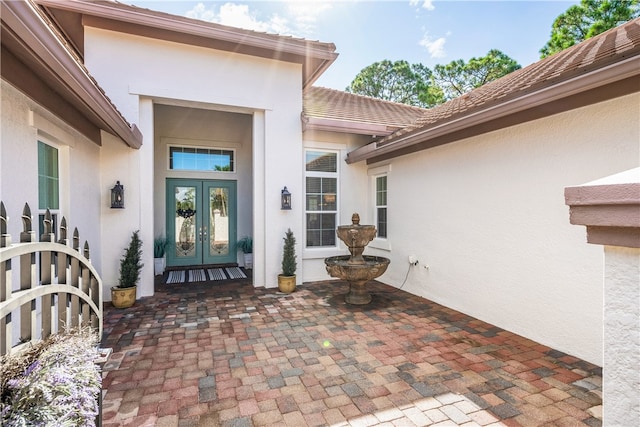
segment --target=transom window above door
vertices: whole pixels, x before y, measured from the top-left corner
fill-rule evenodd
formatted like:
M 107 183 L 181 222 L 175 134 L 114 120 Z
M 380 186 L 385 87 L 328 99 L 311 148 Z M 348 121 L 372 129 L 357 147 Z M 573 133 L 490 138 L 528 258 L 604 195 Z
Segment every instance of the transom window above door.
M 235 154 L 234 150 L 215 148 L 208 148 L 186 147 L 171 146 L 169 149 L 169 169 L 174 170 L 203 171 L 222 172 L 235 172 Z

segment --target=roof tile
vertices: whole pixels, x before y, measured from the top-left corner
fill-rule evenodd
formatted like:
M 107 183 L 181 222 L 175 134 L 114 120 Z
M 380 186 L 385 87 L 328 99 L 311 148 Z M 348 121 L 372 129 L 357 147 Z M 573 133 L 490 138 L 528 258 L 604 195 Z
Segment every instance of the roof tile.
M 640 50 L 640 17 L 567 49 L 507 75 L 448 102 L 428 110 L 412 124 L 377 142 L 378 147 L 391 143 L 398 137 L 445 120 L 452 120 L 459 116 L 466 115 L 490 105 L 531 92 L 607 65 Z
M 412 124 L 425 113 L 426 109 L 355 94 L 337 90 L 320 87 L 310 87 L 304 94 L 303 107 L 305 116 L 314 118 L 331 119 L 352 122 L 382 124 L 399 129 Z

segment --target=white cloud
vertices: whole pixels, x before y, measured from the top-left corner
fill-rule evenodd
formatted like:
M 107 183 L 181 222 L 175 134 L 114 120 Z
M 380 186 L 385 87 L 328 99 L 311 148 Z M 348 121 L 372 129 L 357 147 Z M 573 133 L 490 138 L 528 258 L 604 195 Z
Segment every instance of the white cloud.
M 250 30 L 286 35 L 292 33 L 288 26 L 288 20 L 276 14 L 272 14 L 267 20 L 260 20 L 255 12 L 251 12 L 248 5 L 237 4 L 229 2 L 220 6 L 217 12 L 214 8 L 208 9 L 203 3 L 199 3 L 192 9 L 186 12 L 185 16 L 192 18 Z
M 410 0 L 410 5 L 412 6 L 416 6 L 422 3 L 421 7 L 424 9 L 431 11 L 435 9 L 435 7 L 433 4 L 433 0 Z
M 426 33 L 423 38 L 419 41 L 419 45 L 420 45 L 426 48 L 432 58 L 442 58 L 446 56 L 444 46 L 446 42 L 446 37 L 441 37 L 435 40 Z
M 288 11 L 292 18 L 293 24 L 298 29 L 301 34 L 308 34 L 313 33 L 316 27 L 316 23 L 319 16 L 333 7 L 331 3 L 327 1 L 290 0 L 288 3 Z

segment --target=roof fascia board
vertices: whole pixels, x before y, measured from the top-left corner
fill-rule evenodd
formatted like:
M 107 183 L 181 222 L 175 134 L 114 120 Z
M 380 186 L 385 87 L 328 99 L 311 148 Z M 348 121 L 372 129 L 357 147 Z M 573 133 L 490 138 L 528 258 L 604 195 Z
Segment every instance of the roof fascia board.
M 544 87 L 540 89 L 457 118 L 426 128 L 420 128 L 380 147 L 374 142 L 348 153 L 346 162 L 350 164 L 380 156 L 393 157 L 392 153 L 412 145 L 481 124 L 496 119 L 527 110 L 602 86 L 635 76 L 640 75 L 640 70 L 637 63 L 637 54 L 624 60 L 573 78 Z
M 312 130 L 334 132 L 351 133 L 363 135 L 380 136 L 386 136 L 391 134 L 398 128 L 389 128 L 388 126 L 371 123 L 362 123 L 339 120 L 310 117 L 305 116 L 303 119 L 303 130 L 306 131 Z
M 101 120 L 108 131 L 119 137 L 128 145 L 133 148 L 139 148 L 142 144 L 142 135 L 135 125 L 130 126 L 115 109 L 113 105 L 96 86 L 93 80 L 87 75 L 74 58 L 60 42 L 30 3 L 21 1 L 2 2 L 2 19 L 22 41 L 23 44 L 32 50 L 41 64 L 46 69 L 72 93 L 76 102 L 83 104 Z
M 3 45 L 1 49 L 2 63 L 2 78 L 46 109 L 54 112 L 61 119 L 93 142 L 97 145 L 101 145 L 101 140 L 100 129 L 74 106 L 52 88 L 50 84 L 45 82 L 34 72 L 32 67 L 26 65 L 9 50 Z M 9 37 L 8 32 L 3 28 L 2 36 L 4 41 Z
M 243 44 L 265 49 L 285 52 L 303 56 L 312 55 L 321 59 L 333 59 L 337 56 L 336 52 L 316 48 L 306 40 L 288 40 L 283 36 L 264 36 L 253 31 L 233 28 L 212 27 L 206 23 L 199 24 L 197 20 L 182 21 L 171 15 L 164 16 L 152 15 L 143 10 L 124 10 L 102 3 L 53 0 L 36 0 L 38 4 L 49 7 L 74 11 L 104 18 L 113 19 L 134 24 L 154 27 L 199 36 Z
M 244 49 L 229 48 L 225 50 L 301 64 L 303 68 L 303 88 L 308 87 L 314 83 L 338 57 L 333 44 L 329 43 L 323 43 L 326 47 L 319 47 L 320 42 L 311 42 L 307 40 L 290 38 L 283 36 L 259 33 L 254 31 L 222 26 L 213 26 L 209 23 L 167 14 L 163 15 L 150 13 L 144 9 L 138 10 L 131 8 L 123 9 L 108 3 L 61 0 L 35 0 L 39 5 L 56 9 L 70 11 L 99 19 L 83 19 L 84 25 L 101 27 L 101 20 L 110 20 L 137 26 L 151 28 L 155 31 L 164 31 L 181 34 L 194 38 L 193 44 L 200 45 L 196 40 L 199 38 L 213 40 L 218 40 L 225 43 L 248 47 Z M 270 53 L 266 55 L 256 54 L 256 50 Z M 113 29 L 109 25 L 106 29 Z

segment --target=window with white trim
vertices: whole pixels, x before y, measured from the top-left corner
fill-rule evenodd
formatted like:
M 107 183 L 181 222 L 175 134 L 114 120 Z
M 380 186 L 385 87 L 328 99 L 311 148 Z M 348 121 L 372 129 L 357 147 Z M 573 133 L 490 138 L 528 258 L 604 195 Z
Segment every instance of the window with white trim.
M 46 210 L 49 209 L 53 219 L 52 229 L 55 233 L 57 230 L 57 219 L 60 209 L 60 178 L 59 155 L 58 149 L 41 141 L 38 141 L 38 199 L 40 235 L 44 234 L 43 221 Z
M 338 175 L 337 166 L 338 152 L 315 150 L 305 150 L 305 199 L 306 227 L 306 247 L 310 248 L 323 247 L 336 247 L 336 222 L 338 208 L 337 203 Z
M 387 238 L 388 211 L 387 208 L 387 175 L 375 176 L 375 218 L 377 230 L 377 238 Z
M 172 145 L 169 149 L 169 169 L 174 170 L 203 171 L 226 172 L 235 172 L 235 164 L 234 160 L 235 154 L 234 150 L 215 148 L 181 147 Z

